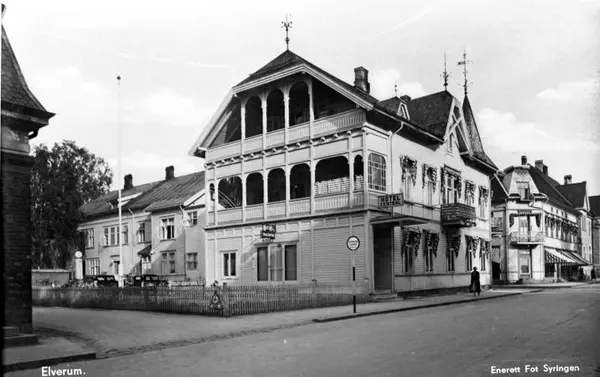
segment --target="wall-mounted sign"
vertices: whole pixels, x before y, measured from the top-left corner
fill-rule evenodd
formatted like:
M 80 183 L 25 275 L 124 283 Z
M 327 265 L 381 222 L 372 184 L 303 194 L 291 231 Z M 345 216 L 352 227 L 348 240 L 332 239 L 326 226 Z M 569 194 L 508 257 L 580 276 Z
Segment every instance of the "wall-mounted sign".
M 353 252 L 357 250 L 360 246 L 360 242 L 359 238 L 355 236 L 350 236 L 347 241 L 347 248 Z
M 211 299 L 211 303 L 209 305 L 210 308 L 213 309 L 217 309 L 217 310 L 222 308 L 221 299 L 218 293 L 217 294 L 216 290 Z
M 404 203 L 403 197 L 403 193 L 397 193 L 399 194 L 384 195 L 379 197 L 379 207 L 383 207 L 402 206 Z
M 82 257 L 82 253 L 80 251 L 76 251 L 78 252 L 75 252 L 75 256 L 76 258 L 80 258 Z
M 273 239 L 275 238 L 276 230 L 276 225 L 274 224 L 263 224 L 262 227 L 261 234 L 261 238 L 268 238 Z

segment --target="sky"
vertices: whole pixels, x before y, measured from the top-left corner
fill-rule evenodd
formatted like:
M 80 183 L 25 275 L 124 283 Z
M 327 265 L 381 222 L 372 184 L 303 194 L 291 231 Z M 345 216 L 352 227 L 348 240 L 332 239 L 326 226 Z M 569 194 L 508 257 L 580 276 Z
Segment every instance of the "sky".
M 414 98 L 443 90 L 444 53 L 450 75 L 448 90 L 462 101 L 462 68 L 456 64 L 467 50 L 469 96 L 486 151 L 499 168 L 520 164 L 520 155 L 527 155 L 530 162 L 542 159 L 554 178 L 562 182 L 565 174 L 573 175 L 573 182 L 588 181 L 588 195 L 600 195 L 600 0 L 556 1 L 552 0 L 488 1 L 484 0 L 404 1 L 201 1 L 107 0 L 100 2 L 56 0 L 2 0 L 8 6 L 2 22 L 30 88 L 47 110 L 57 114 L 32 142 L 51 144 L 68 138 L 108 161 L 115 174 L 114 187 L 124 184 L 122 176 L 132 173 L 134 185 L 164 179 L 165 167 L 173 164 L 176 176 L 203 170 L 203 161 L 187 153 L 230 88 L 285 50 L 285 32 L 280 25 L 290 13 L 290 50 L 345 81 L 353 83 L 355 66 L 368 68 L 372 94 L 381 101 L 393 96 L 396 83 L 399 95 L 407 94 Z M 122 171 L 118 177 L 118 126 L 121 130 Z M 118 88 L 116 76 L 122 77 Z

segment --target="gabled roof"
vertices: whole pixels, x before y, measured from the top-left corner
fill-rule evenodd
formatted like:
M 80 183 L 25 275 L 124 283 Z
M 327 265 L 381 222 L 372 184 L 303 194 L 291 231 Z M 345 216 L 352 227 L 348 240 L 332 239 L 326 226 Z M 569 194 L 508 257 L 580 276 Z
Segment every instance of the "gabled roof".
M 186 200 L 204 188 L 204 172 L 200 172 L 162 181 L 160 184 L 128 203 L 128 207 L 132 210 L 138 210 L 153 211 L 171 208 L 183 205 Z
M 452 105 L 454 98 L 450 93 L 446 91 L 440 92 L 413 99 L 407 103 L 408 110 L 411 115 L 411 120 L 426 130 L 439 138 L 443 139 L 446 133 L 446 128 L 452 109 Z
M 169 179 L 140 185 L 121 192 L 122 197 L 128 196 L 141 193 L 139 196 L 131 200 L 122 206 L 122 212 L 127 214 L 129 210 L 134 211 L 155 211 L 167 209 L 184 205 L 185 201 L 200 191 L 204 188 L 204 172 L 199 172 Z M 80 209 L 86 218 L 102 216 L 113 215 L 118 213 L 118 207 L 110 204 L 118 199 L 118 191 L 113 191 L 93 201 L 84 205 Z
M 54 115 L 48 112 L 30 90 L 26 82 L 4 28 L 2 26 L 2 37 L 1 78 L 2 82 L 1 89 L 1 99 L 3 103 L 3 107 L 8 104 L 33 110 L 39 116 L 45 116 L 49 118 Z
M 492 193 L 492 202 L 499 202 L 503 201 L 508 198 L 508 193 L 504 186 L 497 176 L 495 175 L 493 176 L 492 176 L 490 185 Z
M 544 174 L 533 166 L 529 165 L 529 171 L 530 175 L 538 189 L 541 193 L 545 194 L 552 200 L 556 203 L 564 207 L 571 208 L 574 210 L 574 206 L 567 197 L 564 196 L 556 187 L 552 182 L 557 182 L 548 176 Z
M 498 169 L 497 167 L 487 155 L 484 151 L 479 132 L 473 112 L 468 97 L 465 95 L 462 108 L 465 122 L 467 129 L 469 139 L 471 145 L 471 149 L 475 157 L 489 164 L 495 168 Z
M 600 217 L 600 195 L 596 195 L 598 196 L 591 196 L 589 197 L 590 209 L 594 217 Z
M 576 183 L 571 184 L 555 186 L 557 190 L 567 198 L 577 208 L 581 208 L 585 207 L 586 189 L 586 181 L 582 182 Z

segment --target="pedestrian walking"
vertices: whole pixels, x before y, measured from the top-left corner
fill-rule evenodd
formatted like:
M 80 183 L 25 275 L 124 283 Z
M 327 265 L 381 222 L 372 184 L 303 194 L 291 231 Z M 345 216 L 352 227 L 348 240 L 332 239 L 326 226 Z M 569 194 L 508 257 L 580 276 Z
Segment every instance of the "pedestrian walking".
M 596 276 L 595 269 L 592 269 L 591 272 L 591 280 L 597 281 L 596 280 Z
M 478 272 L 476 267 L 474 267 L 472 272 L 471 275 L 471 281 L 470 288 L 471 292 L 473 292 L 474 296 L 479 296 L 481 292 L 480 277 L 479 272 Z

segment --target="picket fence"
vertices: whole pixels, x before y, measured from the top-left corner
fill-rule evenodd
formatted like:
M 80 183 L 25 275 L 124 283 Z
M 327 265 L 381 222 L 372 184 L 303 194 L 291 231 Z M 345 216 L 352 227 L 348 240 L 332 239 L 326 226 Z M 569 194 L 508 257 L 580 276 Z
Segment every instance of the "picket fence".
M 300 285 L 228 286 L 213 288 L 206 286 L 189 286 L 146 288 L 136 287 L 114 288 L 62 288 L 38 287 L 32 289 L 32 302 L 34 306 L 55 306 L 77 308 L 90 308 L 124 310 L 156 311 L 174 313 L 184 313 L 227 317 L 272 312 L 347 305 L 353 304 L 352 286 L 346 285 L 312 283 Z M 356 295 L 357 304 L 373 301 L 365 284 L 357 284 Z

